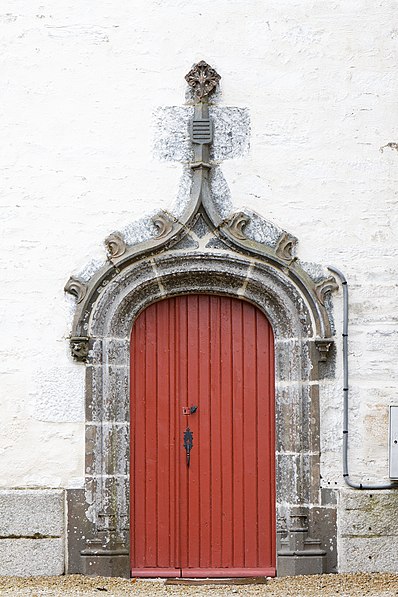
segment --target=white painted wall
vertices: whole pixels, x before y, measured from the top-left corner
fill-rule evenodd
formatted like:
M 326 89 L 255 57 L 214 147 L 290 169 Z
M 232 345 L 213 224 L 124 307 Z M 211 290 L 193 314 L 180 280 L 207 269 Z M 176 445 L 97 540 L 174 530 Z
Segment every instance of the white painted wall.
M 105 258 L 102 243 L 107 234 L 158 208 L 171 208 L 177 195 L 182 168 L 179 163 L 159 160 L 154 146 L 160 133 L 154 124 L 158 107 L 183 105 L 185 92 L 184 76 L 194 62 L 204 58 L 222 74 L 222 104 L 248 108 L 251 122 L 250 148 L 243 156 L 223 162 L 223 169 L 236 207 L 248 206 L 300 238 L 299 256 L 302 260 L 335 265 L 345 272 L 351 289 L 350 367 L 352 387 L 350 421 L 352 433 L 350 456 L 352 474 L 367 480 L 387 477 L 387 405 L 398 404 L 398 297 L 398 152 L 384 145 L 398 141 L 397 0 L 267 0 L 236 1 L 224 0 L 152 0 L 79 2 L 70 0 L 3 0 L 0 9 L 0 34 L 2 74 L 0 108 L 1 158 L 1 285 L 0 289 L 1 347 L 0 487 L 80 487 L 84 471 L 83 402 L 83 367 L 70 361 L 67 342 L 73 301 L 64 297 L 63 286 L 71 273 L 80 271 L 88 262 Z M 341 387 L 333 381 L 322 393 L 322 484 L 334 487 L 341 484 Z M 335 297 L 336 326 L 341 334 L 341 298 Z

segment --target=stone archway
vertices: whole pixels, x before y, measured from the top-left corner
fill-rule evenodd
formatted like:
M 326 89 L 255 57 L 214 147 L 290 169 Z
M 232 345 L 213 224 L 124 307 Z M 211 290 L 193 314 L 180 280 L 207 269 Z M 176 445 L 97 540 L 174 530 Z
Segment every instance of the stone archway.
M 72 355 L 86 366 L 86 467 L 85 490 L 68 490 L 68 536 L 69 572 L 129 576 L 129 340 L 133 322 L 140 312 L 156 300 L 181 294 L 206 293 L 242 298 L 257 306 L 270 321 L 275 335 L 276 427 L 277 529 L 281 541 L 278 553 L 278 574 L 320 572 L 325 568 L 325 552 L 313 532 L 326 538 L 333 533 L 332 516 L 321 500 L 319 477 L 320 450 L 319 429 L 319 386 L 328 352 L 333 343 L 329 318 L 325 305 L 326 295 L 337 286 L 332 276 L 314 279 L 306 272 L 294 254 L 296 239 L 274 227 L 271 239 L 268 231 L 272 225 L 256 214 L 239 212 L 223 220 L 213 203 L 209 179 L 212 166 L 209 162 L 208 148 L 211 141 L 211 125 L 205 141 L 195 138 L 195 122 L 210 122 L 206 97 L 201 97 L 196 105 L 191 131 L 196 160 L 191 164 L 192 176 L 191 200 L 179 220 L 164 212 L 152 219 L 159 232 L 154 236 L 150 223 L 145 242 L 128 247 L 121 234 L 115 233 L 107 238 L 108 261 L 87 283 L 72 276 L 65 289 L 78 300 L 71 338 Z

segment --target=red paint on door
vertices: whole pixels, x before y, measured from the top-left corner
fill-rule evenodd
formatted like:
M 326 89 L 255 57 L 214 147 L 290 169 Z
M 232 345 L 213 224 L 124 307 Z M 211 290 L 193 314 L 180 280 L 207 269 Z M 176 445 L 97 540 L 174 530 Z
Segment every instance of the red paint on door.
M 256 307 L 242 300 L 208 295 L 189 295 L 169 299 L 153 304 L 140 314 L 133 327 L 131 345 L 131 565 L 133 576 L 177 576 L 190 577 L 213 576 L 259 576 L 275 574 L 275 453 L 274 414 L 274 348 L 272 328 L 264 315 Z M 188 467 L 183 434 L 187 427 L 193 432 L 193 443 Z M 196 413 L 183 415 L 183 408 L 198 406 Z

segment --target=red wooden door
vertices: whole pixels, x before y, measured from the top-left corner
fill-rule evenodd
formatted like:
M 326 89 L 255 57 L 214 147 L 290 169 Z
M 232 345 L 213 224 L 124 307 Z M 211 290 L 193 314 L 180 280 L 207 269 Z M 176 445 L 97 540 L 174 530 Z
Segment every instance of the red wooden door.
M 274 361 L 273 333 L 268 320 L 257 308 L 242 300 L 206 295 L 190 295 L 168 299 L 151 305 L 136 319 L 131 338 L 131 565 L 133 576 L 179 576 L 186 577 L 275 575 L 275 516 Z M 188 426 L 194 436 L 189 467 L 183 437 Z M 183 415 L 183 408 L 198 406 L 196 413 Z

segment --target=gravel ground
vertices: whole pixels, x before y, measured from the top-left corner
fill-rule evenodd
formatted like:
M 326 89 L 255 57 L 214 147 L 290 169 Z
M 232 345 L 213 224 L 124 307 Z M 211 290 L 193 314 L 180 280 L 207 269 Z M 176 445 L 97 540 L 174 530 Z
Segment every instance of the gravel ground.
M 0 577 L 0 595 L 14 597 L 57 597 L 67 595 L 74 597 L 81 597 L 105 595 L 110 597 L 133 596 L 141 597 L 154 595 L 155 597 L 170 596 L 212 596 L 247 595 L 273 597 L 361 597 L 369 596 L 378 597 L 398 597 L 398 574 L 340 574 L 294 577 L 269 580 L 266 585 L 244 585 L 166 586 L 163 580 L 150 580 L 92 577 L 74 575 L 59 577 L 36 577 L 32 578 Z

